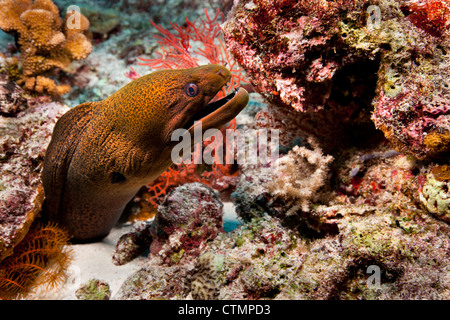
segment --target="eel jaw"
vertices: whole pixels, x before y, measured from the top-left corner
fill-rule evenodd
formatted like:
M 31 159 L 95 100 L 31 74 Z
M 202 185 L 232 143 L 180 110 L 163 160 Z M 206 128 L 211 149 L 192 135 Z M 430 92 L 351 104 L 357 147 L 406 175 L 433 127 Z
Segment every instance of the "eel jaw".
M 221 99 L 208 104 L 193 116 L 189 121 L 186 127 L 189 127 L 188 131 L 192 136 L 195 130 L 201 126 L 202 133 L 211 128 L 219 129 L 228 122 L 235 118 L 239 113 L 247 104 L 249 100 L 248 92 L 245 89 L 241 88 Z

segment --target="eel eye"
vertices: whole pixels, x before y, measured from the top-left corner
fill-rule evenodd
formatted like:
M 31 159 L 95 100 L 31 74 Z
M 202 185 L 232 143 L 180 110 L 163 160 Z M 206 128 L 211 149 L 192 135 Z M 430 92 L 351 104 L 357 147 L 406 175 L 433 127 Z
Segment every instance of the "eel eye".
M 197 85 L 193 83 L 188 83 L 185 87 L 185 93 L 190 97 L 195 97 L 198 93 L 199 89 Z

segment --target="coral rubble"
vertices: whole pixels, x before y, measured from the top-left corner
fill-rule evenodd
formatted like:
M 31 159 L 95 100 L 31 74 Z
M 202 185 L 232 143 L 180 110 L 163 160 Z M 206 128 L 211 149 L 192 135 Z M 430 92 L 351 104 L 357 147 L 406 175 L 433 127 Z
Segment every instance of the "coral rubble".
M 151 228 L 151 234 L 153 238 L 150 247 L 150 253 L 156 257 L 160 257 L 164 262 L 169 264 L 178 262 L 182 259 L 191 256 L 197 256 L 204 248 L 207 241 L 215 238 L 222 230 L 222 211 L 223 205 L 214 191 L 207 186 L 200 183 L 188 183 L 176 188 L 167 195 L 163 202 L 159 207 L 153 224 Z
M 130 261 L 135 258 L 139 255 L 143 253 L 150 245 L 152 241 L 152 237 L 150 234 L 150 225 L 144 221 L 135 223 L 134 227 L 132 231 L 121 236 L 118 241 L 116 245 L 115 251 L 112 258 L 113 263 L 117 265 L 122 265 Z

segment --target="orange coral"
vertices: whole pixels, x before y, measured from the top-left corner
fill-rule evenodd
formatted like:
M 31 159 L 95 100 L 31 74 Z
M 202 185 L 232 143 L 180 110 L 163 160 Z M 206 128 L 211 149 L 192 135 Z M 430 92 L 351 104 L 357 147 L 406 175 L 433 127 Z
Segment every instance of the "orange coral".
M 68 92 L 71 88 L 67 85 L 57 85 L 55 81 L 49 78 L 41 76 L 31 77 L 26 78 L 25 82 L 23 85 L 24 88 L 30 91 L 35 91 L 38 93 L 42 93 L 46 92 L 54 96 L 60 96 Z
M 440 166 L 437 166 L 432 169 L 432 171 L 434 178 L 438 181 L 450 181 L 450 165 L 444 165 Z
M 441 132 L 433 131 L 429 133 L 428 133 L 424 140 L 424 142 L 427 148 L 434 151 L 439 152 L 446 152 L 450 151 L 450 133 L 449 131 Z
M 45 85 L 39 85 L 39 80 L 42 84 L 42 79 L 27 80 L 28 78 L 38 76 L 57 67 L 62 68 L 67 67 L 72 60 L 80 60 L 86 58 L 92 50 L 92 45 L 89 39 L 89 21 L 81 13 L 69 12 L 63 22 L 59 15 L 59 10 L 51 0 L 19 0 L 0 0 L 0 29 L 9 32 L 17 32 L 18 36 L 17 43 L 21 51 L 22 77 L 18 82 L 28 90 L 42 93 L 42 90 L 52 95 L 61 95 L 67 93 L 70 87 L 66 86 L 58 86 L 53 80 L 45 81 Z M 69 19 L 75 20 L 73 14 L 77 14 L 77 23 L 70 23 Z
M 64 280 L 66 270 L 70 261 L 70 256 L 69 252 L 65 246 L 68 242 L 69 238 L 66 232 L 54 225 L 51 224 L 38 227 L 28 233 L 22 241 L 15 247 L 13 255 L 9 256 L 0 263 L 0 299 L 12 299 L 25 296 L 38 286 L 43 286 L 54 287 Z

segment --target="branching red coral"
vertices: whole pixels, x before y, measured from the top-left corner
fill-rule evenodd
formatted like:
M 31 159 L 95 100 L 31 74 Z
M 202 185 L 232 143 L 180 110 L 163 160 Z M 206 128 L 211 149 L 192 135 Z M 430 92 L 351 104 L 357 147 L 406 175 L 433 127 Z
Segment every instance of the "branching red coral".
M 229 91 L 233 90 L 238 87 L 242 83 L 246 82 L 242 70 L 230 55 L 222 39 L 222 32 L 220 24 L 224 22 L 224 14 L 217 9 L 214 17 L 211 17 L 205 8 L 205 19 L 197 23 L 197 21 L 190 21 L 186 16 L 186 23 L 183 27 L 175 23 L 170 23 L 175 31 L 170 31 L 151 21 L 153 25 L 162 35 L 155 35 L 160 46 L 160 52 L 156 52 L 158 58 L 149 59 L 139 58 L 143 62 L 138 65 L 146 65 L 155 69 L 166 69 L 189 68 L 195 67 L 199 65 L 199 58 L 202 57 L 212 64 L 220 64 L 226 66 L 230 71 L 232 75 L 231 83 L 228 87 Z M 193 51 L 191 49 L 191 41 L 199 41 L 204 47 Z M 226 94 L 225 89 L 219 98 Z

